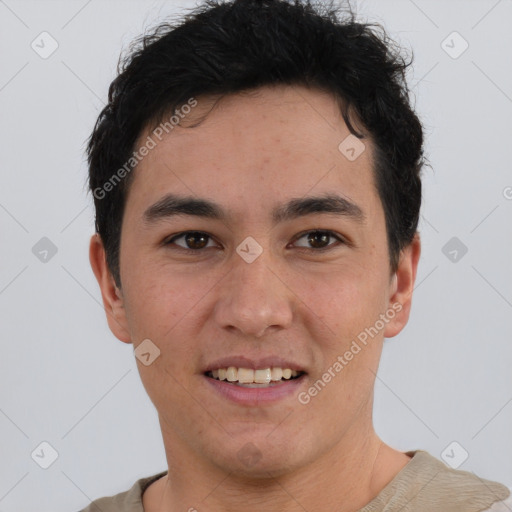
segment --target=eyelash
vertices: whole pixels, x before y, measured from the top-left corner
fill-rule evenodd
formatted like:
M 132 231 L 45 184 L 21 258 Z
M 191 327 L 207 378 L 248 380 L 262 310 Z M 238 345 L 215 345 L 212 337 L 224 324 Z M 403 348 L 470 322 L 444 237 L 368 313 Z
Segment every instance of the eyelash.
M 293 241 L 294 243 L 307 235 L 314 233 L 318 233 L 326 235 L 338 241 L 338 244 L 330 244 L 325 247 L 317 249 L 310 247 L 299 247 L 299 250 L 304 250 L 319 253 L 329 250 L 342 244 L 347 246 L 347 242 L 339 235 L 333 231 L 321 229 L 313 229 L 298 234 Z M 204 232 L 198 231 L 185 231 L 165 240 L 163 245 L 168 246 L 172 244 L 177 240 L 190 234 L 203 235 L 208 237 L 208 241 L 213 240 L 212 236 Z M 207 247 L 200 249 L 192 249 L 176 246 L 179 251 L 188 254 L 197 254 L 211 247 Z

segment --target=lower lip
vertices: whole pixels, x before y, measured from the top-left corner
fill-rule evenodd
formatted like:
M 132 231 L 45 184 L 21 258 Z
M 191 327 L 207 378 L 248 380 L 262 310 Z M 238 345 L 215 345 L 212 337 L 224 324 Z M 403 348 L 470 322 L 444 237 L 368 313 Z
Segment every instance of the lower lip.
M 289 380 L 283 380 L 271 386 L 258 388 L 252 388 L 239 386 L 234 384 L 204 376 L 208 383 L 216 392 L 238 404 L 255 406 L 275 402 L 286 397 L 297 393 L 298 389 L 302 384 L 306 376 L 305 374 L 297 378 Z

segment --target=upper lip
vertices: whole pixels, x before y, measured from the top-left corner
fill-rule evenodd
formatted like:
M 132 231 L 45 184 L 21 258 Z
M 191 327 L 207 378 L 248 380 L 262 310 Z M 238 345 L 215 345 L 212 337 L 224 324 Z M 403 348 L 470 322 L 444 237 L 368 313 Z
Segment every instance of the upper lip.
M 258 358 L 249 358 L 245 356 L 230 356 L 226 357 L 220 358 L 208 364 L 204 370 L 205 373 L 222 368 L 234 367 L 238 368 L 259 369 L 273 368 L 274 367 L 286 369 L 288 368 L 296 371 L 305 372 L 304 366 L 292 361 L 276 356 L 269 356 Z

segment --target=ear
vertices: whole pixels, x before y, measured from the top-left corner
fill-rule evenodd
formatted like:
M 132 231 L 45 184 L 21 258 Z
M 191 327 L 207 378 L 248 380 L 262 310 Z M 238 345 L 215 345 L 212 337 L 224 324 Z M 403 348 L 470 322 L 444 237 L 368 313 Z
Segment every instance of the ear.
M 412 298 L 417 269 L 421 251 L 420 233 L 416 232 L 413 239 L 409 245 L 401 251 L 399 263 L 397 271 L 392 278 L 390 292 L 390 297 L 388 307 L 389 312 L 394 311 L 394 315 L 389 321 L 386 326 L 384 333 L 384 337 L 390 338 L 396 336 L 404 328 L 408 321 L 412 302 Z
M 121 341 L 128 343 L 132 342 L 128 327 L 122 292 L 117 286 L 107 264 L 105 250 L 100 236 L 96 233 L 91 237 L 89 255 L 90 262 L 92 269 L 100 287 L 103 302 L 109 327 L 113 334 Z

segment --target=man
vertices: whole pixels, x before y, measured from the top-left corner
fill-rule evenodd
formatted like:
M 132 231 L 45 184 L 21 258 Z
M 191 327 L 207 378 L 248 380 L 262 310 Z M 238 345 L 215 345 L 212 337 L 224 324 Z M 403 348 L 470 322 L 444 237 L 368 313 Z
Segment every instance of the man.
M 407 65 L 386 37 L 367 26 L 302 2 L 271 0 L 234 1 L 223 3 L 208 2 L 177 27 L 162 25 L 132 52 L 109 90 L 109 103 L 100 116 L 89 143 L 90 185 L 96 208 L 96 234 L 91 238 L 90 261 L 101 289 L 110 328 L 119 340 L 133 344 L 142 381 L 158 412 L 169 470 L 137 481 L 129 491 L 93 502 L 85 511 L 221 511 L 235 510 L 300 511 L 482 511 L 512 503 L 506 486 L 449 468 L 423 450 L 401 452 L 384 443 L 375 433 L 372 420 L 373 390 L 384 338 L 396 336 L 408 321 L 420 250 L 417 228 L 421 202 L 422 126 L 410 106 L 404 76 Z

